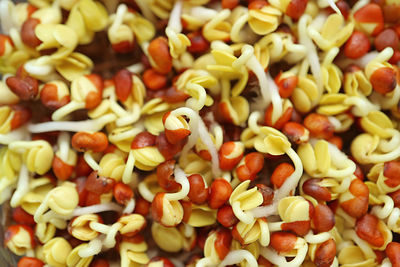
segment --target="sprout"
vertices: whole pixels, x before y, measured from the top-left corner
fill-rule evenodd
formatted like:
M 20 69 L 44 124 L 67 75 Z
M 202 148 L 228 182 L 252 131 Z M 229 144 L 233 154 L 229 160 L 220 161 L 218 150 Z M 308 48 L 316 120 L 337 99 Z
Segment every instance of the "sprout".
M 35 124 L 30 124 L 27 129 L 32 133 L 38 133 L 58 131 L 82 132 L 80 131 L 95 132 L 100 131 L 105 125 L 114 121 L 115 121 L 116 117 L 114 114 L 107 114 L 93 120 L 77 121 L 53 121 Z

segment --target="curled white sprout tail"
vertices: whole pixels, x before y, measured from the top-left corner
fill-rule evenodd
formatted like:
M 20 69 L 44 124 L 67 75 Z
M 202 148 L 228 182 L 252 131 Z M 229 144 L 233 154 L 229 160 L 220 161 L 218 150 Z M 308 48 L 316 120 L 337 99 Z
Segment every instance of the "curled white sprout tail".
M 183 5 L 182 0 L 177 0 L 175 3 L 173 8 L 170 14 L 170 18 L 169 19 L 167 28 L 169 28 L 177 33 L 180 33 L 182 30 L 181 18 L 182 8 Z
M 131 149 L 130 151 L 126 163 L 122 177 L 122 179 L 123 183 L 128 184 L 132 181 L 132 179 L 133 175 L 132 175 L 134 167 L 135 162 L 135 158 Z
M 279 266 L 292 267 L 296 267 L 301 265 L 305 258 L 307 254 L 308 249 L 308 245 L 305 241 L 304 244 L 301 248 L 299 248 L 295 258 L 292 260 L 288 262 L 285 257 L 280 255 L 274 250 L 268 247 L 265 247 L 261 248 L 260 253 L 263 257 L 269 260 L 270 262 Z
M 165 194 L 165 198 L 171 201 L 175 201 L 180 200 L 184 198 L 188 195 L 190 189 L 190 185 L 186 175 L 182 169 L 177 165 L 175 165 L 174 173 L 175 179 L 175 181 L 181 185 L 181 190 L 175 193 L 167 193 Z
M 337 14 L 342 15 L 340 10 L 337 6 L 333 0 L 326 0 L 324 1 L 328 2 L 329 5 Z
M 234 250 L 229 252 L 224 259 L 218 266 L 219 267 L 225 267 L 225 266 L 238 264 L 244 261 L 246 261 L 246 266 L 251 267 L 257 267 L 258 265 L 257 261 L 253 255 L 247 250 L 242 250 L 244 249 L 240 250 Z
M 128 10 L 127 6 L 124 4 L 120 4 L 117 9 L 117 11 L 115 15 L 115 18 L 110 28 L 109 29 L 110 31 L 114 31 L 114 32 L 122 25 L 124 16 L 125 14 Z
M 60 153 L 59 154 L 61 159 L 65 162 L 67 161 L 68 157 L 68 153 L 70 149 L 70 145 L 69 147 L 70 141 L 70 137 L 68 133 L 67 132 L 63 132 L 59 134 L 57 142 Z
M 319 95 L 318 99 L 322 95 L 323 89 L 323 82 L 320 63 L 315 45 L 311 39 L 308 35 L 307 28 L 307 24 L 311 22 L 312 18 L 306 14 L 300 18 L 298 28 L 299 43 L 305 46 L 308 52 L 307 55 L 307 59 L 310 65 L 312 73 L 316 80 L 317 86 L 319 90 Z
M 99 165 L 95 159 L 94 158 L 91 151 L 86 151 L 84 154 L 84 159 L 89 166 L 94 170 L 97 171 L 101 171 L 101 169 Z
M 242 49 L 242 53 L 243 57 L 247 59 L 245 64 L 257 77 L 259 82 L 260 90 L 262 96 L 264 101 L 264 105 L 263 108 L 265 108 L 272 102 L 273 107 L 272 118 L 272 122 L 275 123 L 279 118 L 282 114 L 282 101 L 278 91 L 278 89 L 270 74 L 266 74 L 262 66 L 254 54 L 254 48 L 248 45 L 244 45 Z M 240 64 L 241 62 L 241 57 L 239 57 L 238 61 L 233 63 Z
M 198 113 L 191 109 L 187 107 L 182 107 L 172 111 L 170 115 L 179 116 L 187 116 L 189 119 L 189 125 L 191 133 L 189 136 L 187 143 L 182 150 L 182 155 L 188 155 L 189 150 L 193 148 L 197 141 L 198 137 L 200 137 L 201 141 L 206 145 L 209 152 L 211 156 L 212 168 L 213 173 L 215 177 L 218 177 L 220 173 L 219 164 L 218 154 L 215 145 L 212 140 L 204 123 Z
M 129 214 L 133 213 L 133 212 L 135 208 L 136 202 L 134 198 L 133 198 L 129 200 L 125 207 L 125 209 L 121 212 L 124 214 Z
M 22 165 L 20 171 L 16 190 L 12 196 L 10 203 L 11 207 L 15 208 L 15 207 L 19 206 L 22 199 L 29 191 L 29 182 L 30 178 L 29 177 L 29 173 L 27 167 L 24 165 Z
M 89 242 L 87 247 L 79 250 L 78 255 L 83 258 L 86 258 L 99 254 L 101 251 L 103 241 L 99 237 L 94 239 Z
M 24 126 L 5 134 L 0 134 L 0 144 L 5 145 L 7 145 L 11 143 L 16 141 L 27 140 L 29 139 L 29 133 L 26 127 Z
M 95 132 L 99 131 L 107 124 L 115 121 L 116 117 L 114 114 L 107 114 L 93 120 L 77 121 L 53 121 L 35 124 L 28 125 L 28 130 L 32 133 L 39 133 L 55 131 L 63 131 L 78 132 L 82 131 Z
M 273 203 L 268 206 L 258 207 L 252 210 L 253 215 L 256 217 L 267 217 L 272 215 L 276 215 L 279 201 L 285 197 L 289 196 L 290 192 L 296 189 L 297 186 L 303 172 L 303 165 L 299 157 L 295 151 L 290 147 L 286 152 L 293 162 L 295 166 L 295 171 L 288 177 L 280 188 L 275 191 L 274 196 Z
M 115 203 L 111 202 L 112 203 L 107 203 L 94 205 L 85 207 L 78 207 L 73 211 L 72 216 L 74 217 L 82 215 L 87 214 L 93 213 L 94 214 L 106 211 L 114 211 L 120 213 L 123 211 L 122 207 Z

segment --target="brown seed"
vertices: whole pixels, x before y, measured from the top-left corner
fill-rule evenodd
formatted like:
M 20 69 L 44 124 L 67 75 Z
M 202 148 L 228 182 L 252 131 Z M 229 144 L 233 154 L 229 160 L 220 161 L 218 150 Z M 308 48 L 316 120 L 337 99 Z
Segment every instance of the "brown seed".
M 398 49 L 399 42 L 399 38 L 396 33 L 393 29 L 388 28 L 379 33 L 377 37 L 376 37 L 374 41 L 375 47 L 378 51 L 381 51 L 386 48 L 389 47 L 393 48 L 394 50 Z
M 38 24 L 40 24 L 40 20 L 35 18 L 28 18 L 23 24 L 21 28 L 21 38 L 24 43 L 28 46 L 32 47 L 36 47 L 42 43 L 36 36 L 35 33 L 35 29 Z

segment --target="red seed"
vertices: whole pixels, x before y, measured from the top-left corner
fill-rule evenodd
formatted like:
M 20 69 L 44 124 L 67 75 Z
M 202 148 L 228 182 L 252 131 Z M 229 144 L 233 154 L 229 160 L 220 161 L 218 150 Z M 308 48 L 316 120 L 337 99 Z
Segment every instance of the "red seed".
M 135 47 L 135 36 L 136 35 L 132 34 L 133 35 L 133 39 L 132 40 L 128 40 L 122 41 L 118 43 L 112 44 L 112 49 L 118 53 L 122 53 L 124 54 L 133 51 Z
M 96 89 L 95 91 L 91 91 L 86 95 L 85 102 L 85 108 L 90 110 L 95 108 L 101 103 L 102 99 L 102 94 L 104 87 L 104 82 L 101 76 L 96 74 L 90 74 L 85 76 L 92 82 Z
M 186 223 L 188 223 L 189 220 L 191 216 L 192 212 L 192 202 L 190 201 L 181 200 L 180 203 L 182 205 L 183 211 L 183 216 L 182 221 Z
M 113 179 L 98 175 L 97 171 L 93 171 L 88 177 L 85 184 L 85 188 L 86 190 L 95 194 L 99 195 L 110 192 L 113 188 L 115 184 L 115 180 Z
M 311 229 L 311 225 L 310 221 L 294 221 L 296 222 L 284 223 L 282 224 L 281 229 L 285 231 L 288 231 L 294 233 L 299 236 L 303 236 L 307 234 L 310 230 Z
M 332 137 L 335 129 L 333 125 L 329 120 L 327 116 L 315 113 L 310 113 L 304 120 L 304 126 L 309 130 L 311 135 L 315 137 L 324 139 L 328 139 Z
M 336 244 L 334 240 L 333 239 L 329 239 L 321 244 L 319 244 L 315 252 L 315 255 L 314 262 L 317 267 L 330 267 L 332 264 L 336 255 Z
M 130 200 L 133 199 L 134 195 L 133 190 L 127 185 L 121 182 L 117 182 L 119 183 L 116 183 L 113 189 L 113 193 L 114 197 L 119 204 L 123 205 L 127 205 Z
M 282 70 L 277 76 L 275 79 L 275 83 L 276 83 L 279 89 L 279 93 L 282 98 L 289 98 L 292 94 L 298 83 L 298 77 L 296 76 L 290 76 L 285 78 L 281 78 L 282 72 Z M 293 2 L 293 1 L 294 0 L 290 1 Z
M 233 120 L 231 116 L 229 107 L 227 103 L 225 102 L 222 102 L 218 103 L 218 115 L 217 115 L 220 122 L 225 123 L 233 124 Z
M 259 172 L 263 169 L 264 165 L 264 157 L 261 153 L 257 152 L 253 152 L 248 154 L 244 157 L 244 164 L 237 167 L 236 172 L 237 176 L 240 181 L 249 180 L 254 180 Z
M 245 245 L 245 241 L 237 229 L 237 225 L 238 224 L 234 225 L 231 231 L 232 237 L 236 240 L 243 246 Z
M 381 94 L 386 94 L 392 91 L 396 88 L 397 84 L 397 71 L 392 68 L 388 67 L 381 67 L 373 72 L 370 78 L 370 81 L 372 85 L 374 90 Z
M 188 139 L 184 139 L 179 142 L 175 144 L 172 144 L 167 140 L 165 132 L 161 132 L 156 138 L 155 145 L 160 152 L 166 160 L 170 160 L 171 159 L 182 150 Z
M 217 216 L 217 221 L 222 225 L 227 228 L 229 228 L 233 226 L 239 222 L 239 221 L 234 214 L 233 211 L 232 207 L 229 205 L 224 205 L 218 209 Z
M 347 20 L 350 13 L 351 9 L 348 3 L 344 0 L 340 0 L 335 3 L 338 8 L 345 19 L 346 20 Z M 332 11 L 333 12 L 334 12 L 333 8 Z
M 288 138 L 290 141 L 296 144 L 300 144 L 303 143 L 308 142 L 309 138 L 309 133 L 307 129 L 301 124 L 296 122 L 288 122 L 284 124 L 282 131 Z
M 43 87 L 40 92 L 40 97 L 42 104 L 46 107 L 50 109 L 55 110 L 65 105 L 70 102 L 70 96 L 68 95 L 63 96 L 60 100 L 57 93 L 58 89 L 56 85 L 51 83 L 46 83 Z
M 189 99 L 189 95 L 180 90 L 176 90 L 178 89 L 174 86 L 172 86 L 165 90 L 157 91 L 156 92 L 155 96 L 158 97 L 162 98 L 163 100 L 164 101 L 168 103 L 177 103 L 185 101 L 188 97 Z
M 393 65 L 397 65 L 398 63 L 399 61 L 400 63 L 400 52 L 399 50 L 395 50 L 393 56 L 389 59 L 389 63 L 391 63 Z
M 384 22 L 383 13 L 381 8 L 378 4 L 371 3 L 364 6 L 355 12 L 354 15 L 355 20 L 360 23 L 372 23 L 376 24 L 375 28 L 371 31 L 372 36 L 375 36 L 384 29 Z
M 294 172 L 294 167 L 290 164 L 285 162 L 278 165 L 273 172 L 270 178 L 271 182 L 276 188 L 280 188 L 288 177 Z
M 40 267 L 44 266 L 44 263 L 40 260 L 36 258 L 30 257 L 25 257 L 27 256 L 23 257 L 19 260 L 17 267 Z
M 52 169 L 57 179 L 62 180 L 64 181 L 68 179 L 72 176 L 75 166 L 70 165 L 61 160 L 58 156 L 54 156 L 52 164 Z
M 7 86 L 9 87 L 11 91 L 17 95 L 21 100 L 28 101 L 35 99 L 38 93 L 39 84 L 37 80 L 34 78 L 26 74 L 27 75 L 21 76 L 12 76 L 7 78 L 6 81 Z
M 380 231 L 378 227 L 379 219 L 373 215 L 371 214 L 365 214 L 364 216 L 358 219 L 356 223 L 355 230 L 358 236 L 362 239 L 366 241 L 373 246 L 378 247 L 379 247 L 383 246 L 385 241 L 383 235 Z
M 382 7 L 383 11 L 383 14 L 385 23 L 394 23 L 399 22 L 400 18 L 400 5 L 398 4 L 392 4 L 390 5 L 385 5 Z
M 189 199 L 195 204 L 202 204 L 206 202 L 208 198 L 209 194 L 209 190 L 210 189 L 206 188 L 206 185 L 202 176 L 198 174 L 193 174 L 188 177 L 188 180 L 190 185 L 190 189 L 188 195 Z
M 274 123 L 272 123 L 272 116 L 273 106 L 271 103 L 268 108 L 266 110 L 264 118 L 265 122 L 266 125 L 269 126 L 273 127 L 279 130 L 284 126 L 284 124 L 290 120 L 292 115 L 293 109 L 294 108 L 290 107 L 285 110 L 284 111 L 280 118 Z
M 394 206 L 400 208 L 400 190 L 397 190 L 397 191 L 390 193 L 389 194 L 390 197 L 392 198 L 394 202 Z
M 153 68 L 158 72 L 161 74 L 167 74 L 171 71 L 172 67 L 172 58 L 169 52 L 169 48 L 167 39 L 164 37 L 156 37 L 158 38 L 152 40 L 149 45 L 148 48 L 148 52 L 154 62 Z
M 12 217 L 15 222 L 19 224 L 35 225 L 36 223 L 34 220 L 33 216 L 20 207 L 17 207 L 12 210 Z
M 113 78 L 113 80 L 115 84 L 115 90 L 118 100 L 122 101 L 123 102 L 127 100 L 132 91 L 133 85 L 132 75 L 128 70 L 124 69 L 123 69 L 119 71 L 118 71 Z
M 143 74 L 143 81 L 145 85 L 148 89 L 156 91 L 161 89 L 165 87 L 167 84 L 168 80 L 166 76 L 166 75 L 161 74 L 156 71 L 154 70 L 156 69 L 147 69 Z
M 268 5 L 267 1 L 261 0 L 254 0 L 256 1 L 251 1 L 248 6 L 248 8 L 249 10 L 254 9 L 260 9 L 267 5 Z
M 88 165 L 84 158 L 82 154 L 79 154 L 78 157 L 77 163 L 75 167 L 75 173 L 77 177 L 88 176 L 92 171 L 91 167 Z
M 78 177 L 71 182 L 74 182 L 76 184 L 76 188 L 79 196 L 79 203 L 78 205 L 82 207 L 85 206 L 86 206 L 86 201 L 88 193 L 88 192 L 85 187 L 87 178 L 85 177 Z
M 389 47 L 393 48 L 394 50 L 398 49 L 399 42 L 399 38 L 396 33 L 393 29 L 392 29 L 389 28 L 384 30 L 378 34 L 374 41 L 375 47 L 378 51 L 381 51 L 386 48 Z
M 100 132 L 89 133 L 87 132 L 79 132 L 74 134 L 71 140 L 71 144 L 74 149 L 81 152 L 86 151 L 90 151 L 95 152 L 95 153 L 104 151 L 108 146 L 108 139 L 106 135 L 104 133 Z
M 40 20 L 35 18 L 29 18 L 22 24 L 21 29 L 21 38 L 24 44 L 31 47 L 36 47 L 42 43 L 42 41 L 38 39 L 36 35 L 35 34 L 35 29 L 38 24 L 40 24 Z
M 156 136 L 148 132 L 142 132 L 135 136 L 135 137 L 132 141 L 131 145 L 131 149 L 137 149 L 152 146 L 154 146 L 156 142 Z
M 140 197 L 139 196 L 136 200 L 136 204 L 135 206 L 134 213 L 137 213 L 142 215 L 143 216 L 147 216 L 147 213 L 148 215 L 150 209 L 151 203 Z
M 151 204 L 151 213 L 152 217 L 156 222 L 161 223 L 161 221 L 163 217 L 163 204 L 165 193 L 163 192 L 161 193 L 157 193 L 154 198 L 152 203 Z
M 318 204 L 315 208 L 314 215 L 312 219 L 313 225 L 314 225 L 313 229 L 315 229 L 318 233 L 323 232 L 327 232 L 333 228 L 335 224 L 335 219 L 334 214 L 330 208 L 326 205 L 322 204 Z
M 290 17 L 296 20 L 300 18 L 304 13 L 306 9 L 308 2 L 308 0 L 291 0 L 289 4 L 286 9 L 286 11 L 285 13 Z
M 368 210 L 369 189 L 368 188 L 363 182 L 358 179 L 354 179 L 351 183 L 349 189 L 349 190 L 353 196 L 356 196 L 354 198 L 343 202 L 344 203 L 340 203 L 340 205 L 344 211 L 354 218 L 359 218 L 366 214 Z
M 192 45 L 187 48 L 188 52 L 193 53 L 202 53 L 206 52 L 209 48 L 210 45 L 208 41 L 202 36 L 201 32 L 190 32 L 192 33 L 188 33 L 187 36 L 189 39 Z M 225 0 L 225 2 L 238 2 L 238 0 Z M 222 1 L 222 5 L 224 5 L 224 0 Z M 230 7 L 225 7 L 228 8 Z
M 386 257 L 386 255 L 384 251 L 374 250 L 373 250 L 376 256 L 376 258 L 375 260 L 378 264 L 382 264 L 382 262 Z
M 257 184 L 256 187 L 257 187 L 259 192 L 262 194 L 263 198 L 263 203 L 260 205 L 263 206 L 264 206 L 272 204 L 274 196 L 274 190 L 271 188 L 263 184 Z
M 157 178 L 159 186 L 168 192 L 176 192 L 180 190 L 181 186 L 180 184 L 176 182 L 172 176 L 174 171 L 175 165 L 175 160 L 167 160 L 159 165 L 157 168 Z
M 239 163 L 243 156 L 244 148 L 243 144 L 239 142 L 235 142 L 229 141 L 231 142 L 226 142 L 222 144 L 218 153 L 219 157 L 219 161 L 220 167 L 223 170 L 231 170 Z
M 180 142 L 190 135 L 191 131 L 187 129 L 183 128 L 176 129 L 172 130 L 167 128 L 165 128 L 165 134 L 168 141 L 169 142 L 172 144 L 176 144 Z M 170 111 L 166 113 L 165 113 L 162 119 L 164 127 L 165 127 L 166 123 L 167 120 L 171 113 Z
M 295 246 L 297 239 L 296 235 L 292 234 L 293 233 L 281 232 L 273 232 L 270 237 L 270 244 L 278 253 L 282 253 L 291 251 Z
M 354 31 L 350 37 L 347 41 L 345 45 L 344 52 L 347 58 L 356 59 L 361 57 L 365 55 L 370 49 L 370 43 L 367 35 L 362 32 L 358 31 Z
M 30 120 L 32 116 L 32 114 L 31 110 L 27 107 L 19 105 L 10 105 L 11 108 L 14 112 L 13 119 L 12 117 L 11 124 L 11 128 L 12 130 L 16 129 L 20 127 Z
M 302 188 L 305 194 L 309 195 L 316 199 L 320 201 L 330 201 L 331 199 L 331 195 L 330 191 L 326 188 L 319 185 L 318 183 L 321 182 L 321 179 L 317 179 L 311 178 L 304 182 Z
M 220 228 L 222 229 L 217 230 L 217 236 L 216 240 L 214 244 L 215 249 L 218 255 L 220 260 L 223 260 L 228 253 L 229 253 L 232 240 L 232 236 L 229 230 L 224 228 Z
M 231 9 L 231 10 L 235 8 L 235 7 L 239 5 L 239 0 L 222 0 L 222 3 L 221 4 L 223 9 Z
M 233 190 L 232 189 L 231 185 L 226 180 L 222 178 L 218 178 L 213 181 L 210 188 L 209 203 L 210 208 L 214 209 L 218 209 L 219 208 L 227 202 Z
M 6 44 L 9 44 L 13 46 L 13 43 L 10 37 L 6 35 L 2 34 L 0 34 L 0 57 L 4 56 L 4 54 L 6 51 Z
M 384 183 L 390 187 L 394 188 L 400 185 L 400 175 L 399 177 L 400 169 L 400 162 L 394 161 L 384 162 L 384 168 L 383 173 L 384 175 L 387 179 L 384 180 Z
M 38 8 L 28 3 L 27 8 L 27 17 L 30 18 L 33 13 L 38 10 Z
M 397 242 L 390 242 L 387 246 L 385 250 L 386 254 L 388 257 L 393 267 L 400 267 L 400 244 Z
M 207 238 L 210 231 L 210 229 L 208 229 L 204 227 L 205 228 L 199 228 L 197 240 L 197 246 L 202 250 L 204 250 L 205 243 Z
M 101 195 L 96 193 L 91 192 L 87 192 L 87 194 L 85 200 L 85 204 L 86 206 L 90 206 L 100 204 L 101 200 Z

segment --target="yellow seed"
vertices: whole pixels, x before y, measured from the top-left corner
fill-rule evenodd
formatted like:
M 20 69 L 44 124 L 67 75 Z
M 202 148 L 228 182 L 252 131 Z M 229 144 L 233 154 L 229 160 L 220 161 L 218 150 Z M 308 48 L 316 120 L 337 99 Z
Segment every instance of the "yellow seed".
M 180 251 L 183 247 L 183 241 L 182 237 L 180 233 L 177 229 L 172 227 L 165 227 L 158 223 L 154 222 L 151 228 L 152 236 L 158 247 L 165 251 L 170 252 L 176 252 Z
M 99 233 L 91 228 L 90 227 L 90 223 L 93 222 L 99 222 L 99 216 L 94 214 L 86 214 L 77 217 L 72 220 L 69 227 L 71 235 L 78 239 L 83 241 L 87 241 L 92 240 L 97 237 Z
M 61 237 L 56 237 L 47 242 L 43 247 L 43 253 L 45 261 L 48 264 L 55 267 L 65 267 L 66 265 L 67 258 L 70 253 L 72 249 L 71 245 L 65 239 Z

